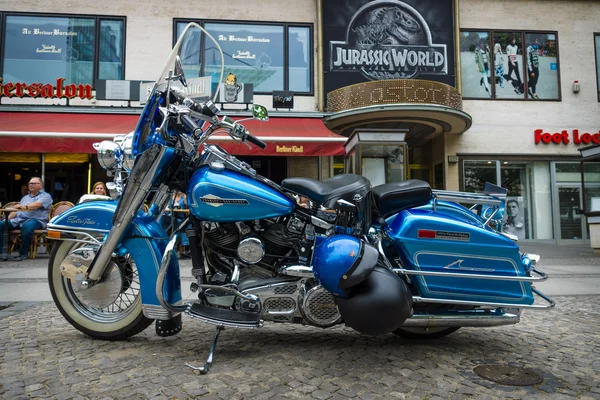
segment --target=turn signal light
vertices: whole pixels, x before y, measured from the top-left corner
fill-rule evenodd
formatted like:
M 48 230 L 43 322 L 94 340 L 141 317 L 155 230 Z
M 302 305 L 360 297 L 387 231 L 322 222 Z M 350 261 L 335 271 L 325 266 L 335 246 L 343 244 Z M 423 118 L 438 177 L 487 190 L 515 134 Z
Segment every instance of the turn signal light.
M 48 230 L 47 235 L 48 238 L 55 239 L 60 239 L 61 237 L 61 233 L 58 231 Z

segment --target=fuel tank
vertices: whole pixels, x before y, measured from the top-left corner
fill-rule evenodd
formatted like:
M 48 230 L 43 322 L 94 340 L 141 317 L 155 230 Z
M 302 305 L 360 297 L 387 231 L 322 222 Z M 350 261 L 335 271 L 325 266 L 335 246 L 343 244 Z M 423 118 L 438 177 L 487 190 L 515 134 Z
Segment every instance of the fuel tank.
M 527 276 L 526 268 L 522 261 L 518 246 L 512 240 L 484 225 L 484 221 L 464 207 L 451 203 L 446 204 L 438 202 L 435 212 L 432 206 L 427 206 L 401 211 L 390 223 L 389 235 L 393 238 L 396 249 L 400 254 L 405 268 L 420 271 L 514 277 L 522 277 Z M 533 296 L 529 282 L 454 277 L 410 275 L 423 298 L 429 298 L 519 304 L 533 304 Z
M 187 195 L 190 212 L 200 220 L 218 222 L 246 221 L 287 215 L 291 213 L 294 207 L 293 201 L 280 192 L 264 183 L 254 179 L 246 175 L 225 169 L 218 171 L 205 166 L 195 172 L 190 181 Z

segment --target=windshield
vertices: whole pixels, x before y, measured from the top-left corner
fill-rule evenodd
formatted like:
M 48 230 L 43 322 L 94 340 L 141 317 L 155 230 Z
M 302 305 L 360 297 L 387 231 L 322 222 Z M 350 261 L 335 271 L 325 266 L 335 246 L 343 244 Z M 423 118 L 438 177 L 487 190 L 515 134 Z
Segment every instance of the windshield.
M 154 144 L 166 144 L 163 138 L 155 130 L 162 122 L 162 116 L 158 108 L 167 106 L 167 88 L 197 101 L 216 100 L 219 84 L 223 78 L 224 62 L 222 50 L 216 40 L 198 24 L 190 23 L 182 32 L 157 80 L 153 84 L 135 130 L 132 146 L 133 155 L 136 156 Z M 202 64 L 202 46 L 210 51 L 210 65 Z

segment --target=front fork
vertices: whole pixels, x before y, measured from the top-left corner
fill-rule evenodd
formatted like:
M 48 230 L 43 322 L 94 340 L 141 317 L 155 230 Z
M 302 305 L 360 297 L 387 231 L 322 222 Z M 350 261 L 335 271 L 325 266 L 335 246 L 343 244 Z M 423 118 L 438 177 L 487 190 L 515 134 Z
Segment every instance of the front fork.
M 130 174 L 128 181 L 113 217 L 113 225 L 105 240 L 101 245 L 92 264 L 91 268 L 88 272 L 88 281 L 98 281 L 103 274 L 117 246 L 121 241 L 125 231 L 138 212 L 153 185 L 160 181 L 161 175 L 165 173 L 175 154 L 174 150 L 164 146 L 154 145 L 141 154 Z

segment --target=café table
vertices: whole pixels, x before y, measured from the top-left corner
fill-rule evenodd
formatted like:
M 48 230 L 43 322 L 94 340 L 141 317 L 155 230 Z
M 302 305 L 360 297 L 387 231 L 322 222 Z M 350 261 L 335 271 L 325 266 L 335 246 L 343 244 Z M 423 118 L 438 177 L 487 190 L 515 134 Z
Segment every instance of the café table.
M 16 212 L 20 210 L 12 208 L 1 208 L 0 213 L 4 213 L 4 222 L 5 220 L 4 228 L 4 232 L 2 233 L 4 236 L 4 242 L 2 250 L 2 254 L 0 254 L 0 260 L 6 261 L 11 258 L 8 250 L 9 248 L 9 242 L 8 217 L 11 212 Z

